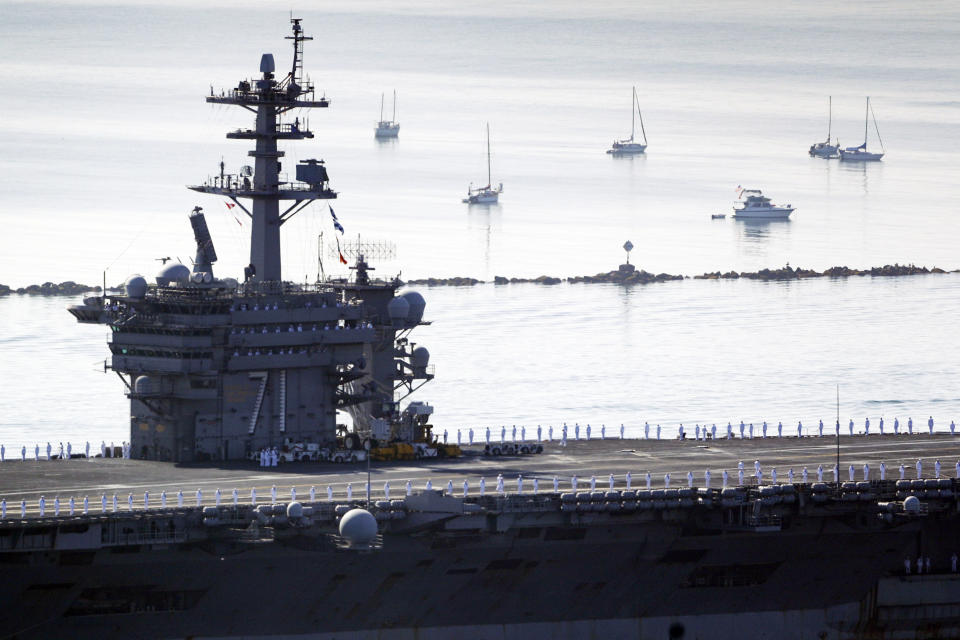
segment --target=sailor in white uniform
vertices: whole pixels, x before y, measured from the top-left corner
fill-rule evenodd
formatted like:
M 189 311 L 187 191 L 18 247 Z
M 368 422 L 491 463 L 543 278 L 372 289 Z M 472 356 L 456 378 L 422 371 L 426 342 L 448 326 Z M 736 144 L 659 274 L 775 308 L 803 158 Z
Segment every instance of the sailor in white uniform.
M 658 424 L 657 423 L 656 430 L 656 436 L 657 440 L 660 440 L 661 438 L 661 426 Z
M 728 420 L 727 431 L 727 436 L 728 440 L 733 438 L 732 427 L 731 423 Z
M 489 445 L 490 443 L 491 434 L 489 426 L 488 428 L 487 426 L 485 435 L 486 439 L 486 444 Z
M 709 488 L 711 483 L 711 473 L 709 469 L 705 470 L 704 475 L 705 487 Z
M 523 479 L 522 474 L 518 474 L 517 481 L 517 491 L 518 495 L 522 495 L 523 491 Z
M 621 424 L 620 427 L 620 439 L 623 440 L 624 438 L 625 432 L 625 428 L 624 424 Z
M 823 468 L 822 464 L 818 465 L 817 474 L 818 482 L 822 482 L 823 480 Z
M 590 424 L 586 424 L 586 439 L 589 440 L 591 439 L 591 428 Z
M 479 488 L 480 496 L 483 497 L 485 493 L 485 478 L 481 477 L 480 481 L 479 482 Z
M 777 426 L 778 433 L 778 437 L 782 437 L 782 431 L 783 429 L 782 422 L 778 422 L 778 428 Z
M 353 492 L 351 483 L 348 483 L 346 487 L 347 499 L 349 501 L 353 500 L 352 499 Z M 427 488 L 428 491 L 432 488 L 428 479 Z
M 625 476 L 626 489 L 631 491 L 632 478 L 632 474 L 628 471 Z
M 608 484 L 609 490 L 613 491 L 615 484 L 615 479 L 613 474 L 611 473 L 609 476 L 608 480 Z
M 848 469 L 849 481 L 852 481 L 851 482 L 855 480 L 855 470 L 854 465 L 850 464 Z
M 913 435 L 913 424 L 912 417 L 908 417 L 908 431 L 909 435 Z
M 905 479 L 905 466 L 902 464 L 900 464 L 899 469 L 899 479 L 901 480 Z
M 773 467 L 771 471 L 771 480 L 773 484 L 777 484 L 777 472 L 775 467 Z
M 601 439 L 603 440 L 607 439 L 605 437 L 605 424 L 602 424 L 601 427 Z
M 894 429 L 895 435 L 899 435 L 899 421 L 897 417 L 895 417 L 894 425 Z
M 504 492 L 504 482 L 502 474 L 498 474 L 497 479 L 496 492 L 502 495 Z
M 149 491 L 145 489 L 143 497 L 144 510 L 149 510 Z
M 462 484 L 462 495 L 464 498 L 468 496 L 469 488 L 469 484 L 467 479 L 464 479 L 464 480 Z
M 328 501 L 333 501 L 333 490 L 331 485 L 327 485 L 326 490 Z M 407 495 L 410 495 L 410 489 L 411 491 L 409 480 L 407 483 Z
M 802 481 L 805 485 L 808 481 L 808 470 L 806 466 L 802 468 Z
M 533 480 L 533 491 L 534 495 L 538 494 L 538 478 L 534 477 Z
M 880 467 L 880 479 L 881 481 L 885 480 L 885 470 L 886 472 L 885 463 L 881 460 Z
M 738 472 L 738 486 L 742 486 L 744 483 L 744 473 L 743 469 L 739 469 Z
M 448 483 L 446 489 L 446 495 L 451 496 L 453 495 L 453 489 L 452 480 L 448 480 Z
M 865 420 L 865 435 L 869 437 L 870 421 L 868 416 Z
M 688 471 L 687 475 L 688 487 L 688 488 L 692 488 L 693 487 L 694 477 L 692 471 Z
M 385 501 L 390 499 L 390 485 L 389 481 L 386 481 L 383 486 L 384 497 Z
M 195 495 L 196 495 L 196 507 L 200 507 L 202 503 L 202 492 L 200 488 L 198 488 Z
M 716 440 L 716 433 L 717 429 L 715 424 L 712 424 L 711 431 L 711 440 Z
M 669 488 L 671 478 L 669 473 L 664 474 L 664 484 L 665 488 Z
M 931 415 L 928 420 L 928 424 L 929 434 L 933 436 L 934 426 L 934 421 Z
M 649 439 L 649 435 L 650 429 L 649 422 L 645 422 L 644 432 L 645 434 L 645 439 Z
M 916 463 L 916 467 L 917 477 L 918 479 L 922 478 L 922 460 L 918 459 Z
M 819 437 L 822 437 L 823 435 L 823 427 L 824 429 L 823 421 L 821 418 L 819 421 Z
M 572 475 L 570 479 L 571 490 L 575 492 L 577 491 L 578 485 L 578 480 L 576 475 Z
M 935 471 L 935 478 L 940 479 L 941 464 L 939 460 L 940 459 L 936 459 L 934 467 Z
M 580 437 L 580 428 L 578 423 L 575 423 L 574 431 L 575 439 L 575 440 L 579 441 Z
M 745 426 L 743 421 L 741 420 L 739 427 L 740 431 L 740 438 L 744 440 L 744 432 Z
M 854 435 L 854 422 L 851 417 L 848 427 L 849 431 L 849 435 L 852 436 Z
M 802 438 L 802 422 L 798 420 L 797 432 L 797 436 L 798 438 Z
M 591 476 L 590 481 L 590 488 L 591 492 L 596 491 L 596 478 L 595 476 Z
M 506 428 L 502 424 L 501 431 L 501 438 L 500 440 L 501 444 L 505 443 L 506 432 Z
M 182 508 L 183 506 L 183 493 L 181 488 L 179 491 L 178 489 L 177 500 L 178 505 L 177 503 L 178 508 Z
M 45 496 L 41 495 L 38 502 L 39 510 L 39 514 L 42 518 L 45 514 L 45 509 L 46 505 Z
M 470 428 L 468 432 L 468 441 L 471 446 L 473 445 L 474 441 L 474 432 L 473 428 Z
M 728 482 L 728 473 L 726 469 L 725 468 L 722 472 L 722 488 L 727 488 Z
M 762 438 L 766 438 L 767 436 L 767 423 L 765 420 L 762 425 Z
M 869 481 L 870 479 L 870 467 L 868 463 L 864 463 L 863 468 L 864 481 Z
M 652 478 L 650 472 L 646 472 L 645 477 L 645 485 L 647 490 L 651 489 L 652 483 Z
M 554 475 L 553 478 L 553 489 L 555 493 L 559 492 L 559 481 L 558 476 Z
M 232 491 L 232 497 L 233 507 L 237 507 L 239 503 L 239 494 L 238 489 L 234 488 Z
M 753 423 L 750 423 L 748 428 L 749 434 L 749 438 L 752 439 L 754 435 L 754 428 Z

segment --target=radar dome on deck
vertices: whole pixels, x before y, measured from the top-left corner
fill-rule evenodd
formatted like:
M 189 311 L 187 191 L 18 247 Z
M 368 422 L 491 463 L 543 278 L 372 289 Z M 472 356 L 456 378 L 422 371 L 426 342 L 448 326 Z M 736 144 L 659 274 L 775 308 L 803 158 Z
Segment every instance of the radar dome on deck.
M 409 306 L 409 312 L 407 316 L 407 326 L 413 326 L 420 322 L 422 319 L 425 308 L 425 300 L 421 294 L 415 291 L 409 291 L 400 296 L 406 300 Z
M 903 500 L 903 505 L 904 511 L 909 512 L 919 512 L 920 508 L 920 503 L 919 499 L 915 496 L 909 496 Z
M 402 296 L 392 298 L 392 300 L 387 305 L 388 316 L 393 320 L 401 320 L 406 319 L 409 314 L 410 309 L 410 305 L 407 299 Z
M 189 280 L 191 273 L 190 269 L 181 263 L 176 263 L 165 266 L 156 277 L 158 286 L 165 287 L 177 284 L 186 284 Z
M 138 274 L 133 274 L 125 281 L 125 291 L 127 297 L 134 298 L 143 298 L 147 291 L 147 282 L 145 278 Z
M 414 349 L 411 354 L 411 364 L 415 367 L 425 367 L 428 365 L 430 356 L 429 351 L 424 347 L 421 346 Z
M 293 519 L 297 519 L 303 517 L 303 507 L 301 503 L 297 502 L 292 502 L 287 505 L 286 514 L 288 518 Z
M 375 517 L 367 510 L 357 508 L 349 511 L 342 516 L 339 525 L 340 536 L 346 540 L 351 547 L 360 547 L 367 546 L 375 540 L 378 528 Z

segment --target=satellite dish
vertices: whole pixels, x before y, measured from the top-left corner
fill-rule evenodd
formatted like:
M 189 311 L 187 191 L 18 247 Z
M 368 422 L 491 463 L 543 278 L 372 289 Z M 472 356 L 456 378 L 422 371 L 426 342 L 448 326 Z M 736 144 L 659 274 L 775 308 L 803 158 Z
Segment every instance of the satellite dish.
M 243 167 L 242 165 L 240 172 L 242 176 L 248 177 L 253 175 L 253 169 L 252 167 L 248 165 L 244 165 Z

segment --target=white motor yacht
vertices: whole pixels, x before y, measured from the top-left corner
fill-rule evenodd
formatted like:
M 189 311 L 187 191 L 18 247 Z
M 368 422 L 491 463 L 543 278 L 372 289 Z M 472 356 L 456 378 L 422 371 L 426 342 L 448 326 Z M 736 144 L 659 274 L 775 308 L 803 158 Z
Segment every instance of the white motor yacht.
M 739 191 L 740 199 L 736 201 L 733 207 L 733 217 L 744 219 L 787 219 L 795 209 L 790 205 L 778 205 L 771 202 L 770 198 L 763 196 L 761 190 L 755 189 L 743 189 Z

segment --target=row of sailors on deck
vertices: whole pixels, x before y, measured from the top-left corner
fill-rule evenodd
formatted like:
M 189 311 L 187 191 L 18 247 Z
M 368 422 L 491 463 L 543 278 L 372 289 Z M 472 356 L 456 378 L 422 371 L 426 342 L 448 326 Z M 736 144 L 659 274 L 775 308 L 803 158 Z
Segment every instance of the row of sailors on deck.
M 697 440 L 717 439 L 717 425 L 713 424 L 710 428 L 696 424 L 693 436 Z M 753 423 L 747 424 L 741 421 L 739 427 L 740 439 L 755 438 L 755 429 Z M 769 431 L 768 423 L 764 421 L 760 430 L 760 437 L 764 438 L 774 435 Z M 574 440 L 581 440 L 581 426 L 577 423 L 572 427 Z M 734 439 L 734 427 L 729 421 L 726 428 L 726 439 Z M 565 445 L 568 435 L 568 426 L 564 422 L 561 429 L 561 440 Z M 585 437 L 588 441 L 593 438 L 592 426 L 588 423 L 584 429 Z M 686 439 L 688 434 L 682 422 L 678 430 L 678 439 Z M 863 435 L 870 435 L 871 419 L 865 418 Z M 500 442 L 507 442 L 507 427 L 501 425 Z M 651 439 L 651 427 L 648 421 L 644 426 L 644 438 Z M 804 429 L 801 420 L 796 428 L 796 437 L 804 437 Z M 899 436 L 900 430 L 899 418 L 895 418 L 893 424 L 893 433 Z M 554 441 L 554 429 L 551 424 L 547 429 L 547 441 Z M 776 437 L 784 437 L 783 425 L 780 421 L 776 428 Z M 485 436 L 486 444 L 491 444 L 492 438 L 491 428 L 487 426 Z M 927 422 L 929 433 L 934 434 L 934 421 L 931 415 Z M 907 420 L 907 431 L 911 436 L 914 432 L 912 417 Z M 824 423 L 821 419 L 817 428 L 818 437 L 824 436 Z M 538 442 L 542 441 L 543 429 L 537 424 L 536 431 L 536 438 Z M 849 435 L 855 435 L 855 422 L 851 419 L 848 426 Z M 655 439 L 661 439 L 662 428 L 658 423 L 655 427 Z M 607 439 L 607 431 L 605 425 L 600 426 L 600 439 Z M 512 441 L 517 442 L 518 426 L 512 425 Z M 467 432 L 470 445 L 474 444 L 474 431 L 471 427 Z M 525 426 L 520 426 L 520 441 L 527 439 Z M 884 434 L 884 419 L 880 417 L 878 427 L 880 435 Z M 619 428 L 619 439 L 625 438 L 625 427 L 622 423 Z M 949 427 L 950 433 L 955 435 L 956 426 L 955 421 L 951 421 Z M 462 435 L 459 429 L 457 435 L 457 443 L 461 444 Z M 840 433 L 839 420 L 835 427 L 836 435 Z
M 322 326 L 322 331 L 337 330 L 355 328 L 373 328 L 372 322 L 360 322 L 354 325 L 345 324 L 343 325 L 338 324 L 330 325 L 329 323 Z M 245 328 L 241 327 L 233 327 L 231 330 L 231 335 L 257 334 L 267 334 L 271 333 L 267 326 L 262 326 L 259 331 L 254 327 Z M 303 324 L 292 325 L 291 323 L 286 329 L 287 333 L 301 332 L 305 331 Z M 315 332 L 321 329 L 320 325 L 316 324 L 308 325 L 306 331 Z M 273 329 L 272 333 L 278 334 L 283 333 L 281 326 L 276 325 Z
M 694 436 L 696 440 L 716 439 L 717 435 L 716 423 L 708 430 L 706 424 L 701 428 L 699 424 L 695 426 Z M 739 434 L 741 439 L 754 438 L 755 434 L 754 424 L 745 425 L 744 420 L 739 423 Z M 768 423 L 763 421 L 760 431 L 760 437 L 764 438 L 768 437 Z M 870 435 L 871 423 L 868 416 L 864 422 L 863 435 Z M 856 424 L 851 417 L 848 424 L 848 432 L 850 436 L 855 435 Z M 896 436 L 900 434 L 900 425 L 899 418 L 894 418 L 893 431 Z M 907 431 L 911 436 L 914 432 L 914 424 L 911 416 L 907 422 Z M 934 431 L 934 418 L 930 416 L 927 422 L 928 431 L 932 435 Z M 804 437 L 802 421 L 798 421 L 796 432 L 797 437 Z M 679 424 L 678 437 L 683 440 L 687 436 L 683 424 Z M 880 417 L 878 425 L 879 435 L 884 435 L 884 418 Z M 822 437 L 824 433 L 824 424 L 821 418 L 817 428 L 818 436 Z M 728 440 L 733 438 L 733 426 L 728 422 L 726 432 Z M 778 421 L 776 437 L 783 437 L 783 423 Z M 840 423 L 838 419 L 835 424 L 835 435 L 840 435 Z M 952 420 L 949 426 L 951 434 L 955 434 L 956 424 Z M 645 436 L 649 439 L 649 424 L 645 424 Z M 659 425 L 657 425 L 658 435 L 659 440 Z
M 58 459 L 63 460 L 73 458 L 74 452 L 72 443 L 68 441 L 65 446 L 63 442 L 59 442 L 59 448 Z M 115 450 L 113 441 L 110 443 L 109 450 L 104 440 L 100 446 L 100 456 L 104 458 L 113 456 Z M 130 458 L 131 444 L 125 441 L 122 444 L 121 454 L 123 458 Z M 46 460 L 53 460 L 53 447 L 51 443 L 47 441 L 46 448 Z M 39 444 L 35 444 L 33 452 L 35 461 L 41 460 L 41 448 Z M 91 455 L 91 444 L 88 440 L 85 445 L 83 457 L 90 459 Z M 27 446 L 22 445 L 20 451 L 21 461 L 26 461 L 28 456 Z M 6 458 L 6 448 L 4 444 L 0 444 L 0 462 L 5 462 Z
M 279 451 L 274 447 L 261 449 L 259 453 L 260 466 L 278 466 Z M 496 477 L 496 492 L 504 496 L 509 489 L 502 473 Z M 754 474 L 758 484 L 764 481 L 764 471 L 759 461 L 754 460 Z M 569 479 L 569 488 L 576 493 L 580 488 L 581 479 L 573 474 Z M 745 477 L 745 464 L 740 460 L 737 470 L 739 486 L 743 486 Z M 525 483 L 524 475 L 520 474 L 515 479 L 516 493 L 523 494 Z M 469 497 L 471 484 L 468 479 L 463 479 L 460 488 L 462 497 Z M 623 478 L 626 490 L 634 490 L 632 474 L 628 471 Z M 606 478 L 608 490 L 614 491 L 617 487 L 617 479 L 612 473 Z M 599 485 L 597 475 L 592 475 L 586 483 L 591 491 L 596 491 Z M 694 488 L 696 480 L 694 471 L 687 471 L 686 478 L 688 488 Z M 560 478 L 554 474 L 552 478 L 553 493 L 559 493 L 561 486 Z M 711 487 L 712 475 L 709 469 L 703 472 L 704 487 Z M 6 519 L 7 502 L 5 498 L 0 500 L 0 519 Z M 539 478 L 535 477 L 529 479 L 533 494 L 539 493 Z M 480 497 L 486 495 L 486 479 L 481 477 L 478 484 Z M 40 516 L 45 516 L 46 500 L 42 495 L 38 502 Z M 146 490 L 143 495 L 143 509 L 150 509 L 150 493 Z M 648 471 L 644 477 L 646 489 L 651 489 L 653 484 L 652 474 Z M 347 483 L 345 489 L 347 500 L 353 500 L 353 483 Z M 729 472 L 722 469 L 722 487 L 727 489 L 729 482 Z M 868 464 L 863 464 L 863 480 L 871 480 L 871 472 Z M 386 499 L 390 499 L 391 485 L 387 480 L 383 485 L 383 493 Z M 196 490 L 196 507 L 203 506 L 203 493 L 201 489 Z M 453 480 L 449 480 L 446 486 L 446 495 L 455 496 Z M 167 508 L 167 494 L 165 490 L 160 493 L 160 508 Z M 663 475 L 663 487 L 670 488 L 672 480 L 671 473 Z M 816 470 L 818 483 L 823 481 L 824 471 L 823 465 L 819 465 Z M 54 514 L 60 516 L 60 499 L 58 495 L 54 500 Z M 327 500 L 334 500 L 334 491 L 331 485 L 326 485 Z M 278 495 L 275 484 L 270 490 L 271 502 L 276 503 Z M 178 507 L 184 507 L 183 490 L 176 493 Z M 885 480 L 885 463 L 881 462 L 879 466 L 879 480 Z M 250 490 L 250 504 L 257 504 L 256 487 Z M 916 460 L 917 479 L 922 477 L 922 460 Z M 808 468 L 804 467 L 801 472 L 802 482 L 807 483 L 809 479 Z M 214 494 L 216 506 L 221 505 L 221 491 L 218 487 Z M 108 501 L 104 493 L 101 497 L 101 510 L 106 513 Z M 777 468 L 771 468 L 770 479 L 775 484 L 778 480 Z M 408 479 L 405 486 L 405 495 L 412 495 L 413 485 Z M 233 504 L 237 505 L 239 501 L 239 489 L 232 489 Z M 854 482 L 856 471 L 854 465 L 849 465 L 849 480 Z M 126 502 L 130 511 L 134 510 L 134 500 L 132 492 Z M 115 513 L 118 509 L 118 497 L 115 493 L 112 498 L 112 508 Z M 74 516 L 75 500 L 72 496 L 69 500 L 69 513 Z M 290 501 L 297 501 L 296 487 L 290 487 Z M 316 486 L 309 489 L 310 501 L 316 501 Z M 839 469 L 834 465 L 832 469 L 834 483 L 839 479 Z M 25 517 L 27 505 L 25 500 L 21 500 L 21 518 Z M 83 514 L 88 514 L 88 498 L 83 497 Z M 939 479 L 941 467 L 939 460 L 935 464 L 935 476 Z M 787 474 L 790 483 L 794 483 L 794 471 L 791 467 Z M 432 481 L 428 479 L 424 487 L 428 492 L 433 490 Z M 960 480 L 960 460 L 955 465 L 956 477 Z M 899 470 L 901 479 L 905 479 L 905 467 L 901 463 Z M 367 497 L 371 495 L 371 486 L 366 484 Z
M 276 311 L 281 309 L 280 305 L 276 302 L 271 303 L 267 302 L 262 305 L 255 303 L 251 306 L 246 303 L 242 303 L 238 305 L 231 305 L 229 311 L 257 311 L 261 310 L 268 311 Z M 312 308 L 312 302 L 308 300 L 302 305 L 284 305 L 285 309 L 289 308 L 293 309 L 298 308 Z M 347 304 L 337 301 L 334 308 L 344 308 L 348 306 Z M 328 308 L 327 302 L 323 302 L 319 308 Z

